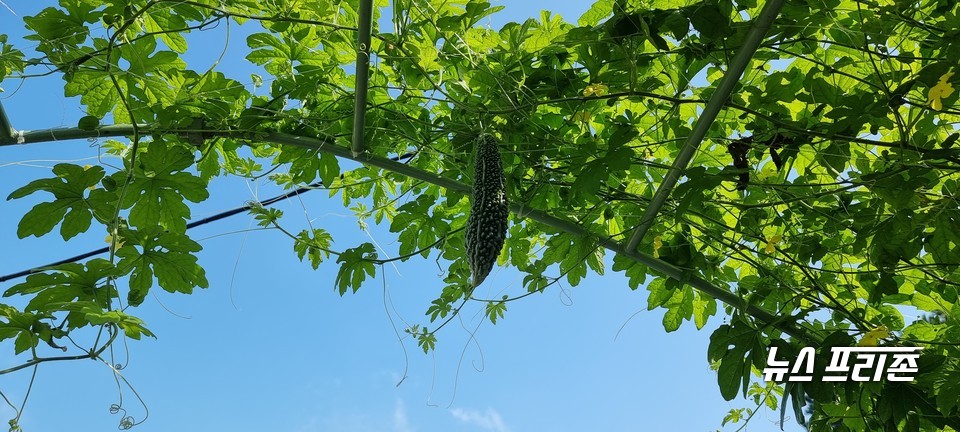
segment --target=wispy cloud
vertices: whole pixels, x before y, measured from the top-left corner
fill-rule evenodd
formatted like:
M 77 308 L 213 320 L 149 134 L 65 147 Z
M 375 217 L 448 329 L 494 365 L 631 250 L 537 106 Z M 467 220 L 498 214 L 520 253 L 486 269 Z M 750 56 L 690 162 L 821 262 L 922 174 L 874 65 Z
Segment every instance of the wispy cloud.
M 410 424 L 407 414 L 406 406 L 402 400 L 397 400 L 393 414 L 393 430 L 396 432 L 413 432 L 414 428 Z
M 489 407 L 484 413 L 477 410 L 467 410 L 459 408 L 450 409 L 451 414 L 458 420 L 462 422 L 475 425 L 483 429 L 495 432 L 508 432 L 509 430 L 503 421 L 502 416 L 495 410 Z
M 398 399 L 395 404 L 391 413 L 388 407 L 365 411 L 352 410 L 350 409 L 329 411 L 323 414 L 305 418 L 296 430 L 301 432 L 415 432 L 419 429 L 411 423 L 406 405 L 403 400 Z M 324 409 L 318 407 L 318 411 Z

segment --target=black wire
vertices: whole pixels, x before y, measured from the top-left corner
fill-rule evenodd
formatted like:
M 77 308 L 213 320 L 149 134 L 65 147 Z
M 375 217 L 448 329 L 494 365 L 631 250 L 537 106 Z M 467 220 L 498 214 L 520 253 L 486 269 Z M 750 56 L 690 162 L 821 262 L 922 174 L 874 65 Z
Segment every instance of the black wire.
M 214 222 L 250 210 L 254 205 L 264 206 L 268 206 L 277 202 L 288 199 L 309 191 L 324 187 L 323 182 L 316 182 L 311 184 L 257 203 L 252 203 L 226 211 L 195 221 L 189 223 L 185 226 L 188 229 Z M 109 247 L 102 248 L 64 259 L 42 266 L 29 269 L 6 275 L 0 277 L 0 283 L 13 279 L 41 272 L 48 268 L 68 263 L 76 262 L 87 258 L 109 252 Z M 396 161 L 412 157 L 413 153 L 409 153 L 402 155 L 389 158 Z

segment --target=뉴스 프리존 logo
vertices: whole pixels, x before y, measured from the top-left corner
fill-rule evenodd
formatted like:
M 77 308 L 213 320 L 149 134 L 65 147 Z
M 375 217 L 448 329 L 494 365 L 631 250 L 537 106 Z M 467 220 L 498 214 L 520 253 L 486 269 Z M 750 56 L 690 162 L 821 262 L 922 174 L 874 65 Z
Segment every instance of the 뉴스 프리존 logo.
M 822 381 L 842 382 L 850 380 L 860 382 L 885 380 L 911 382 L 918 371 L 917 363 L 922 347 L 882 347 L 858 346 L 856 347 L 831 347 L 832 356 L 830 362 L 819 375 Z M 801 350 L 796 360 L 792 363 L 788 360 L 776 360 L 777 347 L 770 347 L 766 366 L 763 370 L 763 380 L 777 382 L 792 381 L 799 382 L 812 381 L 814 377 L 814 359 L 817 351 L 812 347 L 806 347 Z

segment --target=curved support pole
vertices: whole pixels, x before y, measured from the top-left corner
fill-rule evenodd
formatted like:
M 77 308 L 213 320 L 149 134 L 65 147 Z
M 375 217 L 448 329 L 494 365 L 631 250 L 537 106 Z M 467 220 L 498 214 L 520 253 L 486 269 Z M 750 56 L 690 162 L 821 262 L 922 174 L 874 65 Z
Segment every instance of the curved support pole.
M 1 103 L 0 104 L 0 145 L 16 144 L 17 142 L 16 137 L 17 133 L 10 122 Z
M 597 234 L 574 222 L 551 215 L 541 210 L 532 209 L 519 203 L 510 203 L 510 211 L 517 215 L 580 237 L 597 239 L 599 245 L 611 251 L 629 258 L 669 277 L 681 281 L 702 292 L 753 317 L 758 321 L 775 328 L 811 346 L 817 346 L 822 339 L 810 330 L 798 325 L 787 316 L 780 316 L 748 303 L 736 294 L 699 277 L 690 274 L 689 270 L 678 267 L 647 254 L 624 248 L 622 244 Z M 229 137 L 254 143 L 264 142 L 308 148 L 400 174 L 445 188 L 463 193 L 469 193 L 472 187 L 452 179 L 386 157 L 365 153 L 354 155 L 352 149 L 336 144 L 332 137 L 313 138 L 281 133 L 265 133 L 222 131 L 204 131 L 207 135 Z M 21 132 L 25 143 L 35 143 L 62 140 L 131 135 L 134 129 L 132 125 L 111 125 L 90 131 L 73 128 Z M 137 125 L 140 134 L 190 134 L 198 131 L 161 129 L 150 125 Z

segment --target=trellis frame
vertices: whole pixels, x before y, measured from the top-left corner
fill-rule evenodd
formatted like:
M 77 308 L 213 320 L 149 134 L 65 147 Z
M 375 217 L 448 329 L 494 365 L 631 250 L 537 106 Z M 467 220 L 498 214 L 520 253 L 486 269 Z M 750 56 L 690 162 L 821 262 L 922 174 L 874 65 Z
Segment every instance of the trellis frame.
M 668 172 L 660 184 L 644 214 L 626 245 L 626 250 L 636 250 L 648 230 L 651 226 L 689 164 L 694 154 L 702 143 L 708 130 L 727 101 L 766 34 L 784 4 L 784 0 L 768 0 L 755 20 L 742 45 L 735 55 L 695 124 Z
M 789 316 L 783 317 L 751 304 L 736 294 L 697 276 L 687 270 L 637 250 L 639 244 L 657 216 L 736 85 L 786 0 L 768 0 L 755 20 L 743 44 L 735 55 L 674 162 L 664 178 L 631 237 L 624 243 L 600 236 L 577 224 L 542 211 L 511 202 L 510 209 L 514 214 L 580 237 L 594 238 L 599 246 L 626 257 L 691 287 L 749 315 L 765 325 L 773 327 L 809 345 L 818 345 L 823 338 L 811 330 L 792 321 Z M 469 193 L 471 189 L 466 184 L 380 156 L 366 152 L 364 146 L 364 128 L 369 78 L 370 45 L 372 37 L 372 0 L 361 0 L 359 12 L 354 121 L 350 147 L 339 146 L 333 137 L 316 138 L 280 133 L 257 134 L 245 132 L 217 131 L 161 128 L 148 124 L 119 124 L 99 127 L 93 130 L 74 128 L 59 128 L 31 131 L 18 131 L 13 128 L 0 102 L 0 146 L 78 139 L 124 136 L 135 134 L 172 134 L 187 135 L 201 132 L 210 137 L 228 137 L 254 143 L 264 142 L 308 148 L 393 172 L 462 193 Z

